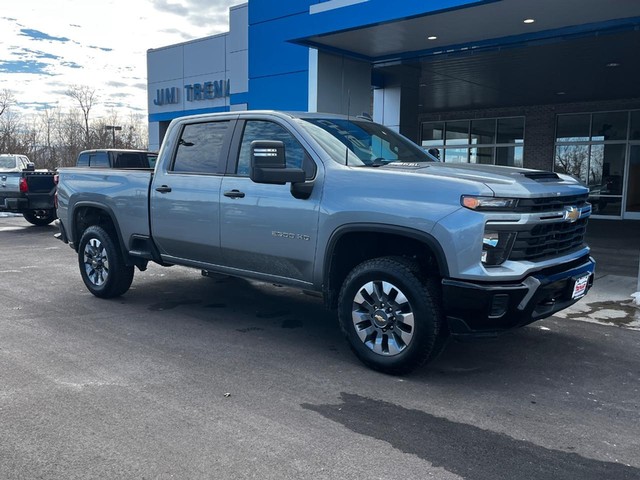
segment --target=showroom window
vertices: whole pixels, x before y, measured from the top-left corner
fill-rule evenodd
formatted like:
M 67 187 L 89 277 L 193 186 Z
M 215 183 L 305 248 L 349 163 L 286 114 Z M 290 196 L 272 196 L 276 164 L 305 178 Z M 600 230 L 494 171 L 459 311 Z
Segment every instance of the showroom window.
M 590 187 L 590 199 L 595 215 L 622 216 L 622 210 L 626 155 L 629 141 L 640 137 L 640 126 L 637 120 L 640 112 L 618 111 L 608 112 L 557 115 L 554 168 L 556 172 L 568 174 L 578 178 Z
M 451 162 L 490 164 L 523 167 L 524 117 L 499 118 L 429 122 L 422 123 L 421 136 L 421 145 L 426 148 L 438 148 L 442 161 Z

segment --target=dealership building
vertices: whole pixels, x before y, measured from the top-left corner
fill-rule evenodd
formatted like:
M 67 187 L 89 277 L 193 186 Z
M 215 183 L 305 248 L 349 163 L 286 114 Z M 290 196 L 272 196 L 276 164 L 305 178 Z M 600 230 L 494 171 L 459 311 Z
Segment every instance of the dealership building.
M 595 217 L 640 221 L 640 1 L 636 0 L 431 0 L 402 0 L 252 0 L 230 9 L 228 33 L 155 49 L 147 52 L 148 76 L 149 148 L 158 149 L 171 119 L 189 114 L 262 109 L 327 112 L 354 115 L 366 114 L 427 148 L 438 148 L 443 161 L 506 165 L 566 172 L 581 178 L 590 188 Z

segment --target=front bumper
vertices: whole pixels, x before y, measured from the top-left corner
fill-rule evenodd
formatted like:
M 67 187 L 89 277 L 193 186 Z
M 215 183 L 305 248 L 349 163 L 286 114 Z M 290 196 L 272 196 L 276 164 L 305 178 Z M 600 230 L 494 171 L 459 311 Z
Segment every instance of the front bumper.
M 443 304 L 451 334 L 458 336 L 492 336 L 509 329 L 522 326 L 551 315 L 577 302 L 580 298 L 572 298 L 575 281 L 580 278 L 589 275 L 585 293 L 592 287 L 595 268 L 595 260 L 588 255 L 570 263 L 537 272 L 516 283 L 492 283 L 470 282 L 447 279 L 443 280 Z

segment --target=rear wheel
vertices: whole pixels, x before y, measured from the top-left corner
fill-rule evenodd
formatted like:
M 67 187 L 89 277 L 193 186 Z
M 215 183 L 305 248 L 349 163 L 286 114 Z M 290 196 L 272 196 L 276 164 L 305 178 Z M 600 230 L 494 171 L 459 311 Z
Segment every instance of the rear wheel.
M 384 257 L 366 261 L 354 268 L 344 281 L 339 298 L 339 318 L 341 327 L 352 349 L 361 361 L 371 368 L 387 373 L 398 374 L 407 373 L 435 357 L 444 346 L 446 334 L 443 330 L 443 318 L 440 306 L 440 295 L 437 281 L 423 276 L 416 262 L 402 257 Z
M 94 295 L 101 298 L 110 298 L 122 295 L 129 289 L 133 280 L 134 272 L 134 267 L 126 265 L 118 243 L 105 229 L 99 226 L 91 226 L 85 230 L 80 241 L 78 252 L 78 259 L 81 276 L 88 290 Z
M 23 212 L 23 217 L 30 223 L 37 226 L 45 226 L 49 224 L 55 220 L 56 216 L 54 210 L 35 210 L 33 211 Z

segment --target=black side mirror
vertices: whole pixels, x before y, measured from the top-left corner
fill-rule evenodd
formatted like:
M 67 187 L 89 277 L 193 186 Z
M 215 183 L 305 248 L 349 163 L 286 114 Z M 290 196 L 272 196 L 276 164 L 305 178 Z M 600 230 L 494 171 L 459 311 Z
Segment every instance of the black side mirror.
M 31 162 L 30 162 L 26 164 L 26 168 L 23 170 L 28 171 L 35 171 L 35 164 Z
M 250 177 L 255 183 L 276 184 L 296 183 L 305 182 L 305 173 L 303 169 L 297 168 L 287 168 L 284 143 L 281 141 L 272 141 L 256 140 L 251 143 L 251 154 Z

